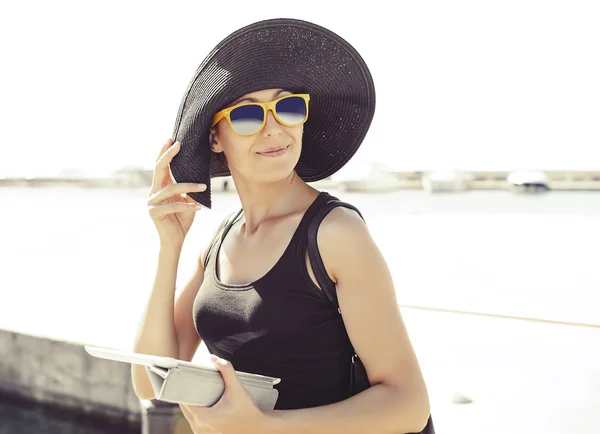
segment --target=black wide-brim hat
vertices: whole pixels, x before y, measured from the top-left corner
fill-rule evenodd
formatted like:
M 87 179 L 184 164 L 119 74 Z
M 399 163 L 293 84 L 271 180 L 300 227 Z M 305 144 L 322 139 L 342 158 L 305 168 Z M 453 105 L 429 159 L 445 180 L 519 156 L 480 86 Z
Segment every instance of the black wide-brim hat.
M 205 207 L 211 208 L 210 178 L 231 175 L 223 158 L 210 149 L 209 134 L 213 115 L 245 94 L 269 88 L 282 88 L 290 91 L 310 94 L 309 117 L 304 126 L 301 155 L 295 170 L 304 181 L 311 182 L 327 178 L 344 166 L 357 151 L 369 129 L 375 110 L 375 90 L 373 80 L 365 61 L 348 42 L 328 29 L 306 21 L 294 19 L 271 19 L 254 23 L 237 30 L 221 41 L 202 62 L 188 86 L 179 108 L 172 137 L 182 145 L 170 165 L 171 172 L 177 183 L 205 183 L 208 190 L 187 194 Z

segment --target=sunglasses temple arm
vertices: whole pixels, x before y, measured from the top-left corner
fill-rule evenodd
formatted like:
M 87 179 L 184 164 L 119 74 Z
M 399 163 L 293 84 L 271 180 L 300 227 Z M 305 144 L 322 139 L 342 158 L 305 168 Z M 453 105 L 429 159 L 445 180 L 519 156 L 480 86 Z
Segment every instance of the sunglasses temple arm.
M 213 127 L 225 116 L 223 110 L 215 115 L 211 123 L 211 128 Z

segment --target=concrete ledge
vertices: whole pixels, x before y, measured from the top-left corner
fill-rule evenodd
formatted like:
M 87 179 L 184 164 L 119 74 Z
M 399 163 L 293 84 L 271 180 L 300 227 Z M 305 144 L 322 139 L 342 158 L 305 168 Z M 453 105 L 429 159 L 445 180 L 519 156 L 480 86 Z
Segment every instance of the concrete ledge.
M 0 329 L 0 392 L 22 398 L 88 413 L 93 413 L 106 417 L 137 423 L 141 423 L 142 410 L 140 401 L 134 393 L 128 364 L 95 358 L 86 353 L 83 345 L 17 333 Z
M 95 413 L 85 413 L 47 403 L 41 403 L 10 394 L 4 395 L 0 391 L 0 433 L 67 433 L 104 434 L 108 433 L 119 434 L 140 434 L 141 430 L 140 424 L 136 422 L 129 422 L 117 419 L 109 419 Z

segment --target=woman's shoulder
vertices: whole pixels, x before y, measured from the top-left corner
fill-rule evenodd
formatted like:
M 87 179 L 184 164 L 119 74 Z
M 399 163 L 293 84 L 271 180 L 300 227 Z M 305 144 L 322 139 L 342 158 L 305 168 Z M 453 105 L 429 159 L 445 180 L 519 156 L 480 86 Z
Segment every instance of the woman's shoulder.
M 319 226 L 318 236 L 319 248 L 325 242 L 335 245 L 344 245 L 346 237 L 354 238 L 361 237 L 361 234 L 368 234 L 368 229 L 361 213 L 354 205 L 346 202 L 343 202 L 328 211 Z M 343 203 L 350 206 L 345 206 L 340 204 Z
M 327 192 L 322 192 L 322 194 L 326 196 L 326 200 L 323 206 L 326 210 L 327 213 L 323 219 L 321 226 L 326 227 L 330 230 L 341 231 L 346 231 L 351 229 L 356 225 L 364 225 L 364 219 L 359 209 L 352 203 L 337 197 Z
M 361 214 L 356 209 L 338 206 L 329 211 L 320 224 L 317 234 L 317 246 L 328 274 L 333 281 L 337 282 L 339 277 L 350 272 L 356 267 L 361 268 L 366 253 L 376 251 L 375 243 Z

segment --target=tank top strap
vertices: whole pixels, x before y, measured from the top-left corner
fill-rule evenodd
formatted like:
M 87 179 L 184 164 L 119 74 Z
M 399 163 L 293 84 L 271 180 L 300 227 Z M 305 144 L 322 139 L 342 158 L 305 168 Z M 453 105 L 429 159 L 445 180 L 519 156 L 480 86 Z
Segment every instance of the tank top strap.
M 306 210 L 297 228 L 293 238 L 296 242 L 299 241 L 305 240 L 310 222 L 312 221 L 314 217 L 325 204 L 331 200 L 336 199 L 328 193 L 323 191 L 319 193 L 317 197 Z
M 204 264 L 205 270 L 208 266 L 214 250 L 218 250 L 223 238 L 231 227 L 240 216 L 242 212 L 241 208 L 239 211 L 230 214 L 223 220 L 210 243 L 205 259 Z
M 311 222 L 321 209 L 330 202 L 338 199 L 323 190 L 307 210 L 304 215 L 297 229 L 293 239 L 295 243 L 294 250 L 298 260 L 299 259 L 304 260 L 304 255 L 307 250 L 307 244 L 309 228 Z
M 220 235 L 220 239 L 222 242 L 222 240 L 227 234 L 233 225 L 238 221 L 241 216 L 243 212 L 243 208 L 239 208 L 241 209 L 234 213 L 233 212 L 233 217 L 229 218 L 228 222 L 222 230 Z

